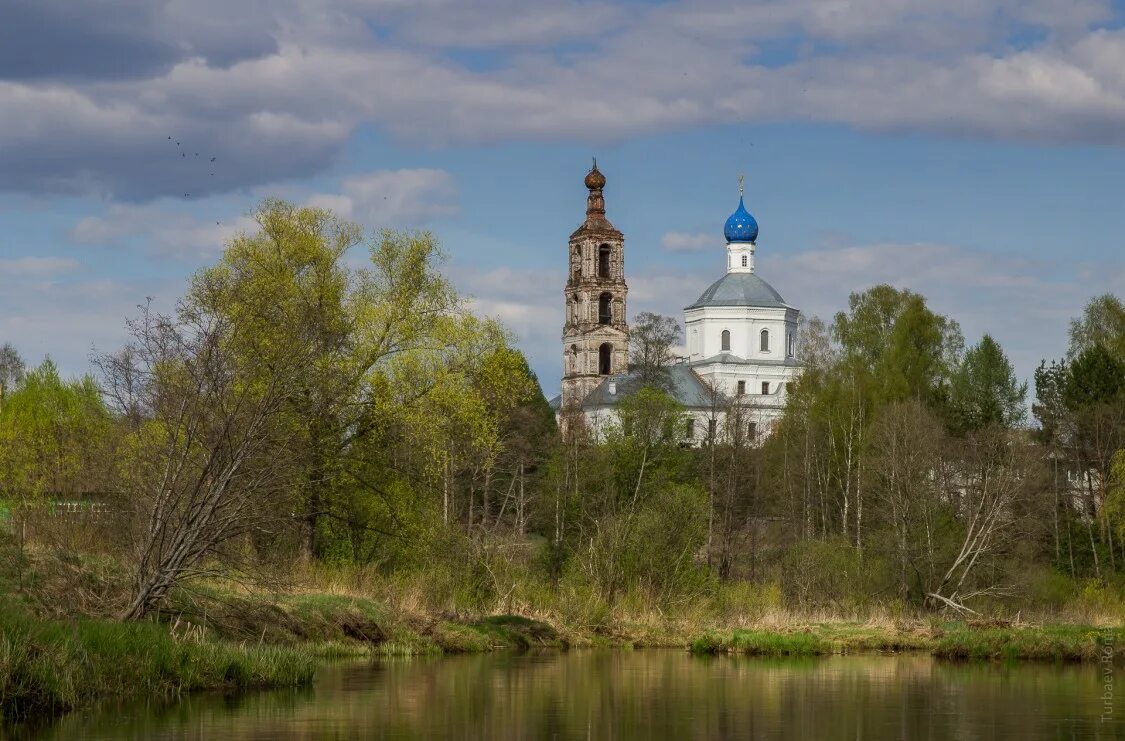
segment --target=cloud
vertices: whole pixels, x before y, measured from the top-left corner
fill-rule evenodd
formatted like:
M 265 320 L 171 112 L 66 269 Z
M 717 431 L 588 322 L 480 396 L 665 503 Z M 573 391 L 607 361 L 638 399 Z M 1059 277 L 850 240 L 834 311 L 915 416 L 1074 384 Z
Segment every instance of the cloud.
M 222 3 L 200 0 L 190 3 L 154 2 L 147 0 L 116 0 L 112 3 L 65 0 L 5 0 L 4 23 L 0 25 L 0 78 L 15 79 L 65 78 L 70 79 L 112 79 L 133 78 L 165 72 L 174 62 L 195 56 L 223 65 L 244 58 L 268 53 L 276 49 L 276 42 L 269 32 L 277 30 L 266 13 L 251 13 L 247 3 Z
M 96 352 L 114 351 L 127 340 L 125 320 L 138 314 L 138 306 L 151 296 L 157 309 L 167 311 L 184 289 L 183 281 L 131 281 L 91 278 L 67 265 L 58 271 L 34 276 L 16 274 L 0 267 L 0 344 L 11 341 L 28 363 L 37 364 L 49 355 L 66 375 L 79 375 L 90 371 L 90 358 Z
M 42 277 L 75 270 L 82 266 L 78 261 L 70 258 L 42 256 L 27 256 L 13 259 L 0 259 L 0 275 L 27 277 Z
M 397 170 L 381 170 L 345 178 L 341 183 L 339 193 L 317 194 L 308 199 L 308 204 L 331 209 L 344 218 L 358 221 L 368 226 L 389 226 L 418 225 L 436 218 L 453 215 L 458 212 L 458 191 L 453 176 L 444 170 L 434 169 L 401 169 Z
M 454 279 L 459 290 L 469 297 L 468 308 L 479 314 L 500 320 L 513 334 L 516 346 L 524 353 L 537 375 L 548 399 L 558 392 L 558 382 L 561 371 L 561 339 L 564 309 L 560 291 L 542 291 L 542 285 L 564 286 L 566 278 L 562 271 L 528 269 L 524 270 L 502 267 L 484 271 L 470 265 L 453 265 L 448 272 Z
M 105 215 L 84 217 L 69 232 L 70 240 L 80 244 L 103 246 L 127 243 L 136 244 L 142 251 L 156 256 L 196 262 L 212 258 L 220 254 L 230 240 L 238 233 L 255 231 L 258 225 L 247 216 L 216 220 L 207 220 L 175 211 L 163 204 L 145 206 L 123 205 L 111 205 Z
M 1068 143 L 1125 145 L 1125 37 L 1108 1 L 1086 0 L 1070 3 L 968 0 L 943 4 L 914 0 L 858 0 L 846 3 L 712 0 L 625 6 L 605 2 L 491 1 L 479 3 L 385 0 L 283 0 L 268 4 L 218 2 L 151 4 L 133 0 L 121 11 L 105 12 L 103 2 L 19 3 L 20 46 L 0 62 L 0 190 L 94 194 L 141 202 L 165 195 L 218 193 L 316 173 L 331 165 L 357 127 L 368 123 L 403 140 L 434 146 L 527 139 L 612 140 L 641 133 L 738 122 L 801 120 L 848 124 L 861 129 Z M 20 52 L 39 30 L 47 47 Z
M 249 216 L 224 216 L 209 219 L 177 210 L 183 206 L 159 202 L 145 205 L 111 204 L 104 214 L 82 218 L 70 229 L 68 236 L 75 243 L 94 246 L 133 245 L 151 255 L 193 262 L 207 261 L 219 255 L 235 235 L 257 232 L 258 224 Z M 458 192 L 454 178 L 447 171 L 435 169 L 375 170 L 344 178 L 336 192 L 307 195 L 295 190 L 290 194 L 290 200 L 332 210 L 341 218 L 358 221 L 369 227 L 398 227 L 419 225 L 436 218 L 455 214 L 458 209 Z M 212 212 L 230 213 L 230 203 L 203 201 L 201 207 Z
M 692 233 L 670 232 L 663 235 L 661 239 L 661 246 L 665 251 L 674 252 L 699 252 L 715 247 L 716 243 L 714 235 L 705 233 Z

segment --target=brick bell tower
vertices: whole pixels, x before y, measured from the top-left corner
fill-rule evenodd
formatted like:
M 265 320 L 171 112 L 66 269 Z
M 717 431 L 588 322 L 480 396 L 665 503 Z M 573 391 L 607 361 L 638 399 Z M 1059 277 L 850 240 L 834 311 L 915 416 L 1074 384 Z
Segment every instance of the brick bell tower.
M 628 326 L 626 320 L 626 285 L 624 273 L 624 237 L 606 218 L 603 191 L 607 178 L 597 169 L 596 158 L 584 181 L 589 191 L 585 221 L 569 238 L 569 269 L 565 292 L 566 311 L 563 332 L 563 354 L 562 409 L 578 404 L 608 375 L 627 371 Z

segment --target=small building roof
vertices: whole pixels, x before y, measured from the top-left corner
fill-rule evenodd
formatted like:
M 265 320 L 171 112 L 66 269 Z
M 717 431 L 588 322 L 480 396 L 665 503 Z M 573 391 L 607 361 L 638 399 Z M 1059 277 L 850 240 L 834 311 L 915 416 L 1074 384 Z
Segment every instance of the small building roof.
M 709 391 L 697 374 L 686 363 L 667 366 L 669 386 L 666 390 L 683 407 L 697 407 L 709 405 Z M 638 385 L 638 376 L 634 373 L 609 375 L 587 395 L 582 404 L 583 409 L 613 406 L 630 393 Z M 610 393 L 610 384 L 615 385 L 616 393 Z

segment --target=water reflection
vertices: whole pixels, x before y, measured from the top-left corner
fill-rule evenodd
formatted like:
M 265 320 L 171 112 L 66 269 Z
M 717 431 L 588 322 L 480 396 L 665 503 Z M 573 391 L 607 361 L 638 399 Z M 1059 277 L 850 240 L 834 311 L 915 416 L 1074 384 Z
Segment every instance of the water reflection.
M 193 696 L 171 705 L 133 704 L 65 718 L 44 732 L 47 738 L 396 739 L 457 738 L 518 739 L 1018 739 L 1125 739 L 1125 722 L 1102 722 L 1101 680 L 1097 666 L 950 664 L 919 656 L 859 656 L 806 660 L 771 660 L 722 657 L 699 659 L 678 651 L 617 651 L 519 656 L 506 654 L 441 658 L 412 658 L 340 665 L 325 670 L 314 689 L 259 693 L 231 697 Z M 1114 702 L 1115 717 L 1125 720 L 1125 702 Z

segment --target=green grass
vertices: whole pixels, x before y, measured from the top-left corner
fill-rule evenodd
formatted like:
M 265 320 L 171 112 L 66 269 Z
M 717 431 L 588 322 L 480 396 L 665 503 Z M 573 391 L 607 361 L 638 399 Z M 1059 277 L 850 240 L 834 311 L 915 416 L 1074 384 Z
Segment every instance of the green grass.
M 293 686 L 311 682 L 317 661 L 310 651 L 287 647 L 241 645 L 223 642 L 176 642 L 165 627 L 150 623 L 122 623 L 98 620 L 55 621 L 38 619 L 17 606 L 0 606 L 0 715 L 10 718 L 36 713 L 66 711 L 104 697 L 140 694 L 169 695 L 187 691 L 205 689 Z
M 1125 630 L 1063 625 L 1032 628 L 975 628 L 960 624 L 953 624 L 938 640 L 933 652 L 936 657 L 959 659 L 1070 661 L 1098 661 L 1107 652 L 1112 661 L 1119 662 L 1125 661 Z
M 761 630 L 736 630 L 724 636 L 709 634 L 699 637 L 692 642 L 690 647 L 693 653 L 699 654 L 724 652 L 760 656 L 812 656 L 832 653 L 832 644 L 815 634 L 806 632 L 794 633 L 785 633 Z
M 690 644 L 690 651 L 699 654 L 729 653 L 770 656 L 807 656 L 868 651 L 913 651 L 929 653 L 939 658 L 969 660 L 1096 661 L 1108 655 L 1114 662 L 1125 662 L 1125 630 L 1064 625 L 1036 627 L 979 627 L 960 622 L 948 622 L 925 627 L 894 629 L 855 624 L 835 624 L 813 625 L 800 632 L 757 630 L 737 630 L 724 633 L 710 632 L 695 638 Z

